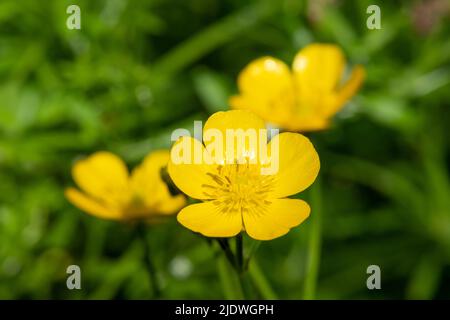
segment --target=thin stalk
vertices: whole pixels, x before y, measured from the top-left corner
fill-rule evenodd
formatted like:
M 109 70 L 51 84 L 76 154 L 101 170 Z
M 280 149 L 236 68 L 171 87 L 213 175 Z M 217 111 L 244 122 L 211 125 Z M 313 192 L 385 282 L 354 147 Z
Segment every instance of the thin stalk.
M 244 294 L 244 296 L 250 299 L 253 299 L 252 294 L 253 292 L 251 284 L 246 274 L 244 267 L 244 257 L 243 242 L 243 238 L 242 233 L 239 233 L 236 237 L 235 242 L 236 248 L 235 246 L 236 260 L 236 272 L 239 278 Z
M 149 286 L 152 291 L 152 295 L 155 299 L 159 298 L 161 294 L 161 290 L 157 279 L 156 272 L 153 261 L 152 260 L 150 247 L 147 239 L 146 232 L 146 226 L 143 224 L 139 224 L 137 227 L 137 231 L 143 247 L 144 255 L 144 261 L 149 278 Z
M 251 243 L 251 244 L 247 257 L 245 258 L 244 265 L 244 270 L 248 270 L 248 267 L 249 263 L 253 256 L 256 252 L 261 244 L 261 241 L 255 240 L 254 239 Z
M 235 257 L 229 245 L 228 239 L 226 238 L 217 238 L 217 240 L 220 246 L 230 264 L 233 268 L 236 268 L 237 266 Z
M 236 249 L 234 254 L 229 245 L 228 239 L 224 238 L 218 238 L 217 240 L 229 263 L 229 266 L 233 268 L 234 281 L 237 281 L 239 285 L 235 285 L 240 294 L 247 298 L 251 297 L 251 288 L 257 289 L 259 295 L 265 299 L 277 299 L 276 295 L 258 265 L 255 259 L 253 259 L 249 266 L 250 257 L 244 257 L 243 238 L 241 233 L 236 238 Z M 251 251 L 252 255 L 253 255 L 260 243 L 258 240 Z M 247 266 L 248 268 L 249 277 L 247 277 Z M 227 296 L 230 296 L 229 292 L 226 292 Z
M 312 211 L 311 218 L 311 228 L 309 233 L 308 246 L 307 274 L 306 275 L 304 290 L 304 299 L 309 300 L 314 299 L 316 294 L 317 283 L 320 264 L 322 233 L 322 204 L 321 181 L 320 176 L 318 176 L 311 190 L 311 205 Z
M 220 247 L 224 253 L 226 258 L 229 262 L 229 266 L 235 271 L 230 273 L 234 274 L 232 280 L 235 282 L 234 287 L 238 294 L 242 296 L 243 299 L 245 299 L 244 284 L 244 280 L 240 271 L 239 266 L 239 259 L 235 256 L 230 247 L 229 243 L 228 238 L 217 238 L 217 242 L 218 242 Z M 224 267 L 222 265 L 222 269 L 218 269 L 222 271 Z M 223 274 L 222 277 L 223 280 Z
M 244 263 L 243 244 L 243 238 L 241 233 L 239 233 L 236 237 L 236 251 L 238 272 L 242 275 L 244 271 Z
M 234 300 L 240 300 L 244 299 L 244 295 L 242 287 L 240 280 L 233 267 L 228 263 L 226 258 L 223 255 L 219 254 L 217 256 L 217 264 L 219 276 L 224 293 L 225 299 Z

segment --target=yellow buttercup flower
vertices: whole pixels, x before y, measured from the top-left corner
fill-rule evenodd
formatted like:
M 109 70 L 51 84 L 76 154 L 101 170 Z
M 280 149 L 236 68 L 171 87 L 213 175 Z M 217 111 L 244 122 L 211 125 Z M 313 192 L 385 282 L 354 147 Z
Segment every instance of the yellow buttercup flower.
M 162 215 L 173 214 L 185 205 L 185 197 L 181 195 L 171 196 L 168 187 L 161 178 L 160 173 L 161 169 L 167 166 L 169 155 L 169 150 L 160 150 L 149 154 L 139 166 L 134 169 L 130 175 L 124 162 L 117 156 L 109 152 L 97 152 L 85 159 L 76 162 L 72 169 L 73 178 L 82 191 L 72 188 L 65 189 L 65 195 L 69 201 L 83 211 L 100 218 L 116 220 L 152 219 Z
M 328 127 L 331 117 L 341 109 L 344 105 L 357 91 L 364 80 L 365 74 L 363 67 L 359 65 L 355 66 L 346 82 L 342 83 L 346 62 L 343 52 L 338 46 L 329 44 L 311 44 L 300 50 L 294 58 L 292 70 L 283 62 L 275 58 L 269 57 L 260 58 L 250 63 L 240 74 L 238 78 L 238 84 L 240 95 L 231 97 L 230 102 L 231 107 L 235 109 L 247 109 L 253 111 L 266 121 L 292 131 L 309 131 L 320 130 Z
M 300 224 L 309 216 L 310 206 L 303 200 L 285 198 L 305 189 L 313 183 L 319 171 L 320 164 L 318 155 L 310 141 L 303 135 L 296 133 L 282 133 L 275 136 L 267 144 L 267 137 L 263 143 L 251 143 L 247 140 L 238 148 L 231 147 L 238 153 L 221 153 L 219 148 L 211 148 L 218 136 L 217 134 L 211 140 L 211 128 L 226 137 L 229 132 L 243 132 L 247 134 L 249 130 L 265 131 L 265 122 L 260 118 L 245 109 L 214 113 L 206 122 L 203 131 L 203 142 L 191 137 L 180 137 L 172 148 L 168 168 L 169 175 L 180 190 L 192 198 L 201 200 L 204 202 L 187 206 L 179 212 L 177 219 L 183 226 L 209 237 L 232 237 L 244 230 L 252 238 L 260 240 L 270 240 L 286 234 L 291 228 Z M 262 168 L 269 164 L 254 155 L 259 155 L 262 144 L 272 159 L 277 159 L 277 170 L 269 174 L 262 174 Z M 193 161 L 179 161 L 187 155 Z M 232 141 L 225 138 L 225 149 L 229 149 L 226 144 Z M 275 144 L 279 149 L 271 147 Z M 273 153 L 278 151 L 278 157 Z M 201 157 L 195 152 L 200 152 Z

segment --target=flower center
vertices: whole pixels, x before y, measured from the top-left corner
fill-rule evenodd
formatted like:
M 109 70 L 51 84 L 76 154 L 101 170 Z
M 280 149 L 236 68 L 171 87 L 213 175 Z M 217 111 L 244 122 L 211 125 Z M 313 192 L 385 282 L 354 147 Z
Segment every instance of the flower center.
M 269 175 L 261 175 L 260 166 L 249 164 L 234 164 L 230 165 L 220 165 L 216 167 L 216 171 L 207 174 L 211 179 L 211 183 L 202 185 L 204 194 L 209 198 L 214 199 L 213 202 L 219 209 L 222 213 L 243 213 L 248 212 L 258 214 L 262 214 L 270 203 L 267 199 L 273 183 L 274 177 Z

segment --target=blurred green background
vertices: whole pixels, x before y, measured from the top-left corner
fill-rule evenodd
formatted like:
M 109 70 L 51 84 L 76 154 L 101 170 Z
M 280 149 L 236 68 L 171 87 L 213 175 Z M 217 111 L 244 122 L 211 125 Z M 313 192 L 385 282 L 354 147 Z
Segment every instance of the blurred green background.
M 66 201 L 63 195 L 64 188 L 73 184 L 69 171 L 75 159 L 99 150 L 109 150 L 123 157 L 131 167 L 139 163 L 149 151 L 169 147 L 172 129 L 192 126 L 193 120 L 202 120 L 215 111 L 227 109 L 227 97 L 237 91 L 235 82 L 238 72 L 251 60 L 263 55 L 273 55 L 289 63 L 297 51 L 310 42 L 332 42 L 342 46 L 351 64 L 361 63 L 366 66 L 368 76 L 363 88 L 336 118 L 330 130 L 309 135 L 318 147 L 322 164 L 321 177 L 323 196 L 323 248 L 316 297 L 334 299 L 352 298 L 389 299 L 450 298 L 450 186 L 449 179 L 450 71 L 449 2 L 444 0 L 418 1 L 299 1 L 178 0 L 30 1 L 1 0 L 0 5 L 0 298 L 120 299 L 148 299 L 150 294 L 142 247 L 132 226 L 99 220 L 81 212 Z M 170 222 L 149 228 L 147 234 L 163 289 L 163 298 L 228 298 L 217 275 L 217 256 L 203 239 L 178 225 L 174 218 Z M 261 269 L 279 298 L 301 299 L 307 271 L 308 235 L 312 225 L 309 219 L 284 237 L 262 244 L 256 254 Z M 78 264 L 82 272 L 82 290 L 67 290 L 66 285 L 66 266 Z M 382 290 L 366 289 L 366 268 L 373 263 L 381 267 Z M 366 9 L 371 3 L 381 6 L 381 30 L 368 30 Z M 68 30 L 66 9 L 72 3 L 81 7 L 81 30 Z M 308 191 L 300 196 L 310 199 Z

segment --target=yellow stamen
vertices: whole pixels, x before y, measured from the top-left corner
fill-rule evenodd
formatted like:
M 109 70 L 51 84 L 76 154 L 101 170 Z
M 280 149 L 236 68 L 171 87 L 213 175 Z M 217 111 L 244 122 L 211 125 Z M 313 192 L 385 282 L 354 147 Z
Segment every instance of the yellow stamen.
M 271 202 L 267 200 L 274 180 L 273 176 L 265 175 L 260 175 L 260 167 L 256 165 L 246 164 L 220 165 L 216 167 L 216 172 L 207 174 L 211 179 L 211 183 L 202 185 L 204 195 L 215 200 L 212 202 L 218 207 L 220 212 L 234 214 L 247 212 L 258 215 L 264 213 L 265 209 Z

